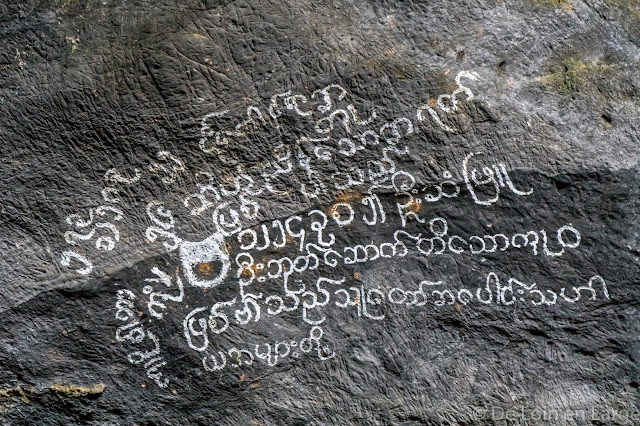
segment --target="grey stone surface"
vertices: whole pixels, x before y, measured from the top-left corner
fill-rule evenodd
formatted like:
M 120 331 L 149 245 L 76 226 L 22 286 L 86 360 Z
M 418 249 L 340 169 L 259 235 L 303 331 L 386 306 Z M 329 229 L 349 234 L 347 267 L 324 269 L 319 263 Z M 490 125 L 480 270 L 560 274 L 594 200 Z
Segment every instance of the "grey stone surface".
M 0 3 L 0 279 L 0 416 L 3 424 L 400 424 L 640 424 L 638 389 L 640 352 L 639 299 L 638 154 L 640 2 L 629 0 L 564 0 L 423 2 L 351 1 L 39 0 Z

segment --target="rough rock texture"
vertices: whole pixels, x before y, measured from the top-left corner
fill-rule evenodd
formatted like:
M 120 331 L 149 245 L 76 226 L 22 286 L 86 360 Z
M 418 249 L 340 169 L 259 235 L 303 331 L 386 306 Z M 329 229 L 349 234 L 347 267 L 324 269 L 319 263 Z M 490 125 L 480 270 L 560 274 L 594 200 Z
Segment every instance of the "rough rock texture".
M 3 424 L 407 424 L 639 424 L 639 199 L 638 154 L 640 3 L 633 0 L 505 0 L 417 1 L 37 0 L 0 2 L 0 190 L 4 197 L 0 209 L 0 415 Z

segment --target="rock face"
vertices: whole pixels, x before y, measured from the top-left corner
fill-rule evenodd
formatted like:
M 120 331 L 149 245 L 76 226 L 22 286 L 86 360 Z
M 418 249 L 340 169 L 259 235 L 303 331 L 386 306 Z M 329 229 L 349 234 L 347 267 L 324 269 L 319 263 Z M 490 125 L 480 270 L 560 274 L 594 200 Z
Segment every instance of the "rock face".
M 638 424 L 640 342 L 638 121 L 640 4 L 630 0 L 463 0 L 454 2 L 149 0 L 31 0 L 0 4 L 0 142 L 1 159 L 0 414 L 3 424 L 264 424 Z

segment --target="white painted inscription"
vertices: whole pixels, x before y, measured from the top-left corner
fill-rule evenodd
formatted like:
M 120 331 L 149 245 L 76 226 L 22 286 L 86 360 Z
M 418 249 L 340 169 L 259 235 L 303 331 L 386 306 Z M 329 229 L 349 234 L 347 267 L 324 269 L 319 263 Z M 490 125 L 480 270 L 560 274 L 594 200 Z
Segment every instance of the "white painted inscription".
M 231 144 L 250 144 L 254 135 L 265 131 L 277 138 L 293 125 L 295 140 L 278 139 L 272 146 L 271 156 L 252 166 L 233 166 L 222 171 L 197 170 L 177 152 L 157 151 L 143 168 L 125 172 L 107 169 L 96 206 L 66 216 L 63 237 L 66 246 L 59 263 L 84 277 L 98 269 L 98 253 L 116 250 L 123 240 L 141 239 L 172 265 L 150 264 L 143 279 L 117 291 L 115 340 L 123 345 L 129 363 L 141 367 L 146 377 L 163 389 L 172 381 L 161 347 L 162 323 L 179 317 L 180 344 L 200 361 L 193 366 L 209 373 L 271 367 L 290 361 L 309 359 L 330 361 L 340 353 L 331 338 L 332 318 L 343 315 L 353 321 L 382 322 L 404 309 L 414 312 L 453 309 L 541 309 L 606 301 L 611 297 L 604 277 L 593 275 L 578 284 L 540 283 L 487 266 L 473 281 L 439 277 L 434 266 L 445 260 L 482 266 L 482 262 L 517 256 L 528 262 L 550 262 L 578 256 L 586 230 L 566 219 L 535 224 L 497 223 L 481 232 L 464 231 L 457 217 L 434 210 L 455 202 L 466 203 L 480 212 L 533 198 L 537 182 L 519 182 L 515 170 L 486 152 L 470 150 L 454 164 L 440 165 L 439 178 L 431 183 L 407 165 L 420 150 L 414 139 L 425 126 L 444 134 L 456 134 L 462 131 L 456 119 L 476 97 L 472 89 L 480 80 L 480 74 L 461 70 L 455 77 L 456 90 L 435 97 L 405 116 L 389 115 L 373 107 L 357 106 L 344 86 L 334 83 L 309 93 L 280 92 L 269 97 L 266 105 L 245 105 L 239 114 L 226 107 L 206 113 L 199 121 L 198 147 L 205 158 L 225 163 Z M 123 224 L 135 215 L 126 196 L 153 178 L 167 189 L 167 198 L 144 200 L 143 225 L 134 231 L 125 232 Z M 363 268 L 394 268 L 410 259 L 428 269 L 420 281 L 399 275 L 394 283 L 358 277 Z M 265 341 L 253 337 L 230 343 L 234 336 L 251 335 L 252 326 L 274 331 L 285 320 L 301 326 L 297 333 L 286 331 L 280 337 Z M 300 210 L 275 215 L 275 200 L 302 206 Z M 204 230 L 194 236 L 193 224 Z

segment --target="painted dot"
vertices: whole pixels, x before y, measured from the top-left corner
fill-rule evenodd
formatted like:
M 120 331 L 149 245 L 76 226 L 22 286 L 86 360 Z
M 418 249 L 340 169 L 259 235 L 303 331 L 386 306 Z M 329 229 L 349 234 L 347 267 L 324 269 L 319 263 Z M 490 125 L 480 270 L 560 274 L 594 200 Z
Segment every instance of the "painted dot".
M 209 274 L 211 271 L 211 265 L 208 263 L 199 263 L 197 267 L 198 272 L 205 275 Z

